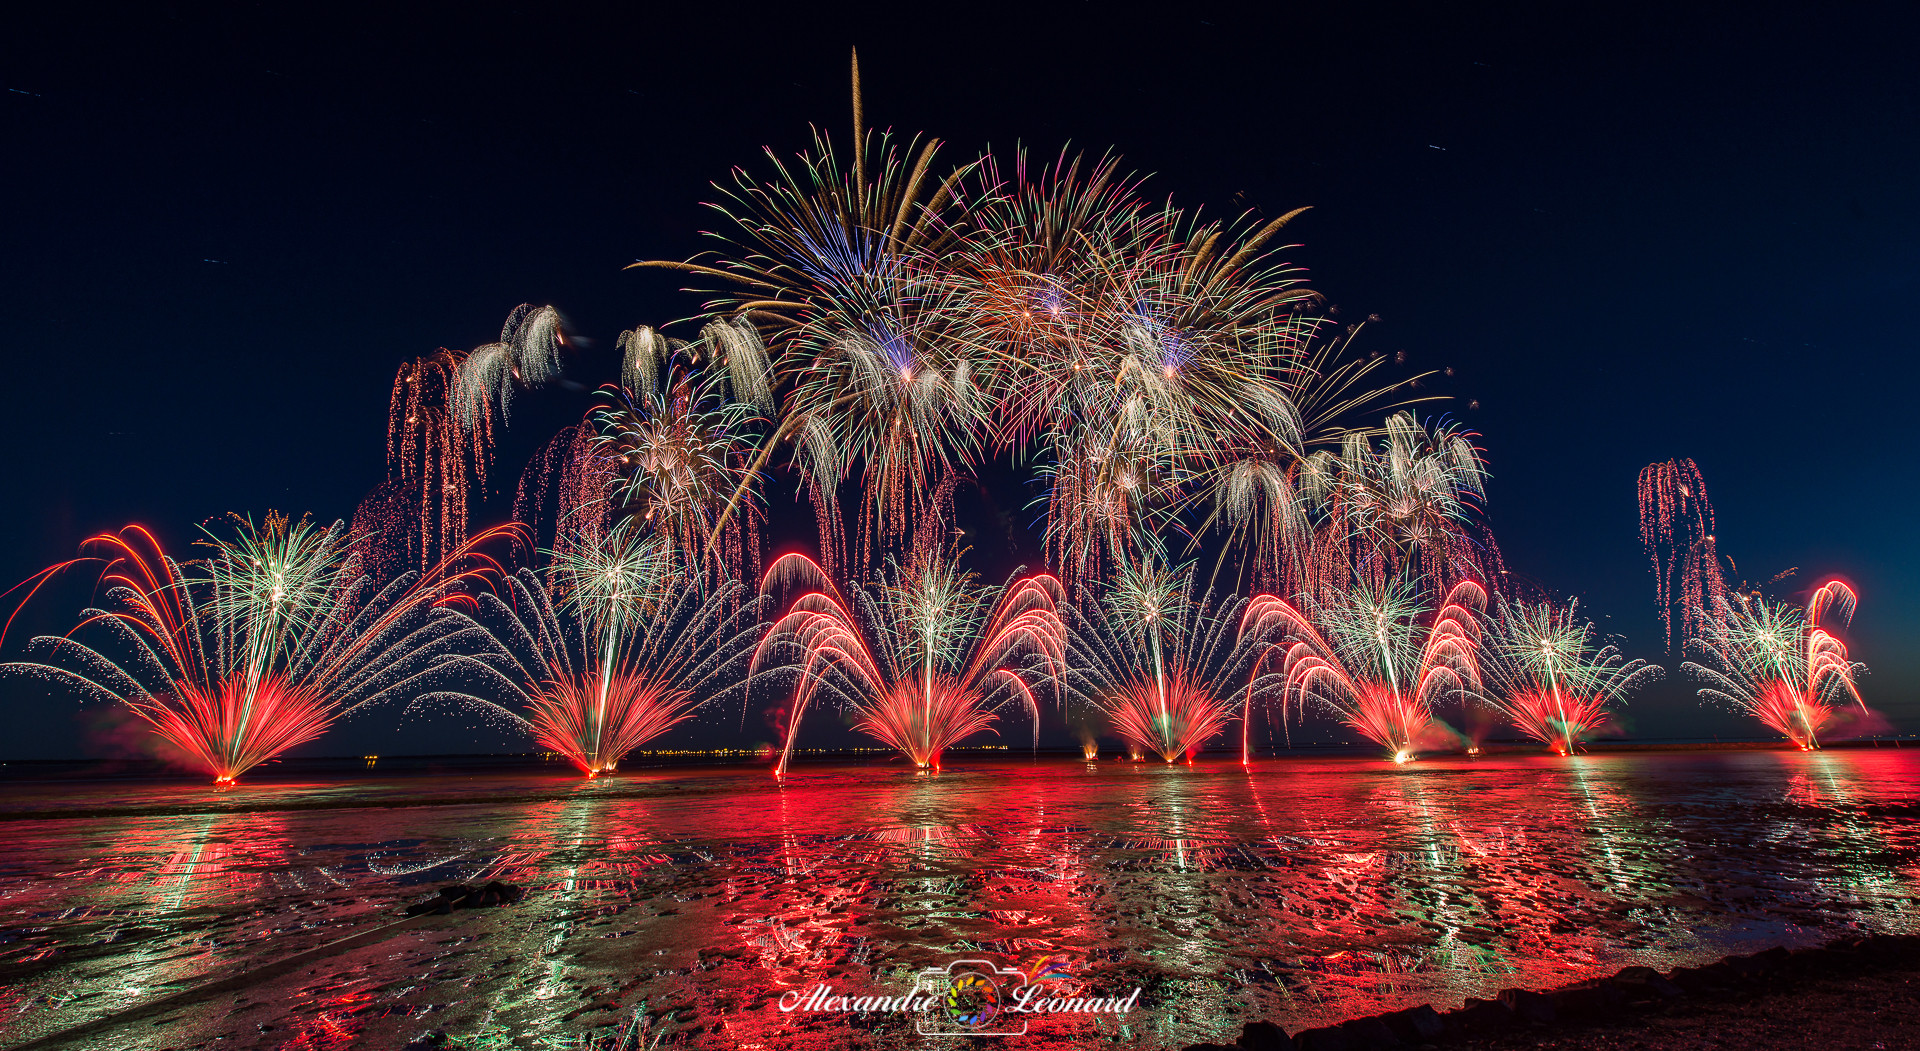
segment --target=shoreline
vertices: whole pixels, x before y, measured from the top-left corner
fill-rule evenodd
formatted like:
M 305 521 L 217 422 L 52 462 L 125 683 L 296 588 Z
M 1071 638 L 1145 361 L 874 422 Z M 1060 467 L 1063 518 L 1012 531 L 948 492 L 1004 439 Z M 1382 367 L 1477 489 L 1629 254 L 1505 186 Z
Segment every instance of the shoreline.
M 1398 1048 L 1441 1048 L 1486 1051 L 1550 1047 L 1579 1051 L 1626 1048 L 1662 1051 L 1714 1047 L 1888 1048 L 1920 1044 L 1920 935 L 1887 934 L 1836 938 L 1819 946 L 1796 949 L 1779 947 L 1664 972 L 1632 965 L 1610 976 L 1545 990 L 1505 989 L 1494 1000 L 1467 998 L 1461 1007 L 1443 1012 L 1428 1004 L 1288 1034 L 1272 1022 L 1247 1023 L 1236 1044 L 1197 1043 L 1183 1051 L 1371 1051 Z

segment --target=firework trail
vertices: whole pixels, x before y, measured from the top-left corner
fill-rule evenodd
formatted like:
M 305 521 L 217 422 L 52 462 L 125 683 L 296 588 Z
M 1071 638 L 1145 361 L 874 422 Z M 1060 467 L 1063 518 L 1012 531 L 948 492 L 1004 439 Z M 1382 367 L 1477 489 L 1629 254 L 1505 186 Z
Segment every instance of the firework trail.
M 969 735 L 991 727 L 1000 706 L 1017 701 L 1033 714 L 1037 744 L 1038 696 L 1048 683 L 1057 683 L 1065 667 L 1065 632 L 1059 613 L 1065 597 L 1056 579 L 1045 574 L 1015 579 L 999 589 L 981 588 L 956 562 L 923 546 L 905 566 L 895 564 L 871 588 L 854 591 L 850 603 L 819 565 L 799 553 L 782 556 L 768 569 L 762 590 L 799 591 L 754 653 L 753 668 L 792 665 L 799 673 L 776 777 L 785 774 L 803 714 L 823 694 L 858 713 L 856 728 L 899 751 L 919 768 L 938 767 L 941 752 Z
M 1578 744 L 1607 723 L 1610 708 L 1633 690 L 1663 675 L 1662 669 L 1639 660 L 1626 662 L 1616 646 L 1597 639 L 1594 624 L 1578 615 L 1577 601 L 1561 605 L 1545 602 L 1508 601 L 1502 598 L 1489 624 L 1483 666 L 1492 687 L 1485 699 L 1505 714 L 1515 727 L 1560 755 L 1572 755 Z
M 546 575 L 524 567 L 507 580 L 507 598 L 480 594 L 471 612 L 448 613 L 461 622 L 457 638 L 480 653 L 443 655 L 418 681 L 462 680 L 459 685 L 421 694 L 418 704 L 450 699 L 505 717 L 531 733 L 539 746 L 564 755 L 590 777 L 612 772 L 626 755 L 740 685 L 740 665 L 762 628 L 753 619 L 755 604 L 738 602 L 739 583 L 707 588 L 693 586 L 661 542 L 629 519 L 606 531 L 575 538 L 564 550 L 545 550 Z
M 1656 579 L 1656 600 L 1670 651 L 1677 640 L 1673 623 L 1674 606 L 1680 607 L 1682 618 L 1680 639 L 1694 638 L 1712 629 L 1711 620 L 1726 604 L 1727 590 L 1720 568 L 1715 535 L 1715 518 L 1699 468 L 1691 459 L 1682 458 L 1650 465 L 1642 470 L 1638 482 L 1641 539 Z
M 1471 580 L 1454 586 L 1436 611 L 1422 604 L 1412 583 L 1400 579 L 1381 587 L 1359 586 L 1308 602 L 1309 618 L 1290 606 L 1285 610 L 1291 634 L 1282 665 L 1282 712 L 1316 701 L 1340 717 L 1346 725 L 1382 746 L 1399 763 L 1416 757 L 1423 731 L 1431 725 L 1436 700 L 1449 694 L 1465 699 L 1483 692 L 1479 666 L 1480 616 L 1486 605 L 1485 590 Z
M 1712 665 L 1687 661 L 1682 669 L 1707 684 L 1699 690 L 1701 698 L 1717 701 L 1752 715 L 1805 751 L 1819 748 L 1819 734 L 1835 716 L 1834 706 L 1850 699 L 1864 712 L 1868 711 L 1854 681 L 1865 665 L 1850 661 L 1845 644 L 1825 627 L 1830 616 L 1848 623 L 1857 602 L 1853 590 L 1835 579 L 1815 590 L 1803 611 L 1789 604 L 1753 599 L 1723 603 L 1718 616 L 1700 616 L 1706 633 L 1690 642 Z
M 235 515 L 233 539 L 211 539 L 212 557 L 184 567 L 166 554 L 152 534 L 137 525 L 89 539 L 82 549 L 101 562 L 106 607 L 83 610 L 78 628 L 105 635 L 98 649 L 67 636 L 34 638 L 29 646 L 44 658 L 0 666 L 75 687 L 86 695 L 121 703 L 224 785 L 265 760 L 317 737 L 341 714 L 399 695 L 407 678 L 437 655 L 451 622 L 434 614 L 439 603 L 465 599 L 460 588 L 483 585 L 498 568 L 474 548 L 513 530 L 489 531 L 456 548 L 428 573 L 408 572 L 382 587 L 361 570 L 343 523 L 325 529 L 272 514 L 261 527 Z M 38 584 L 88 557 L 45 570 Z
M 453 416 L 453 389 L 462 358 L 457 352 L 443 350 L 402 365 L 395 376 L 390 401 L 387 442 L 388 481 L 367 497 L 356 511 L 351 528 L 364 569 L 377 580 L 386 581 L 406 569 L 425 571 L 466 540 L 475 497 L 484 492 L 493 452 L 492 416 L 483 413 L 471 426 L 460 426 Z
M 1125 568 L 1117 574 L 1101 600 L 1086 600 L 1075 612 L 1071 636 L 1072 658 L 1065 683 L 1070 696 L 1103 713 L 1134 754 L 1152 753 L 1169 763 L 1192 756 L 1231 722 L 1233 692 L 1253 686 L 1253 675 L 1263 649 L 1285 622 L 1274 616 L 1276 600 L 1266 595 L 1250 601 L 1230 597 L 1216 604 L 1207 597 L 1193 598 L 1193 569 L 1168 570 L 1151 560 L 1139 568 Z

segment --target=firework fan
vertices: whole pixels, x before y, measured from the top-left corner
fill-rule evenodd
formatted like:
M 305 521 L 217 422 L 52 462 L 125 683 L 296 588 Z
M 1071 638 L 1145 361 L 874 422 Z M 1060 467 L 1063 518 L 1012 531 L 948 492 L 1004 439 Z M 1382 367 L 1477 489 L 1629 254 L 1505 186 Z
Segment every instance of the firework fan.
M 433 660 L 447 643 L 447 621 L 434 615 L 436 605 L 486 578 L 497 568 L 473 549 L 503 532 L 492 530 L 457 548 L 429 573 L 408 572 L 382 587 L 361 571 L 343 523 L 324 529 L 274 514 L 261 526 L 235 515 L 233 539 L 212 539 L 212 557 L 184 567 L 165 554 L 155 537 L 138 525 L 92 538 L 83 549 L 98 552 L 107 605 L 83 611 L 79 628 L 105 636 L 96 646 L 67 637 L 36 637 L 29 646 L 44 657 L 3 667 L 78 688 L 86 695 L 124 704 L 159 735 L 225 785 L 258 764 L 317 737 L 343 713 L 399 695 L 406 678 Z M 77 562 L 46 570 L 43 579 Z
M 1071 696 L 1102 713 L 1135 754 L 1153 753 L 1168 763 L 1192 756 L 1227 727 L 1238 690 L 1254 688 L 1253 674 L 1263 650 L 1285 626 L 1276 600 L 1264 595 L 1250 601 L 1230 597 L 1216 604 L 1207 596 L 1193 597 L 1193 569 L 1167 570 L 1154 560 L 1141 567 L 1120 570 L 1099 600 L 1086 600 L 1073 617 L 1072 657 L 1066 682 Z
M 1853 701 L 1863 713 L 1868 712 L 1854 681 L 1865 666 L 1849 660 L 1846 645 L 1826 628 L 1830 618 L 1848 623 L 1857 602 L 1853 591 L 1841 581 L 1830 581 L 1814 591 L 1804 610 L 1788 604 L 1754 599 L 1723 603 L 1718 616 L 1700 618 L 1707 632 L 1690 643 L 1709 663 L 1686 662 L 1682 669 L 1707 684 L 1698 691 L 1702 698 L 1722 703 L 1752 715 L 1805 751 L 1819 748 L 1819 735 L 1835 717 L 1835 705 Z
M 1482 665 L 1491 686 L 1485 699 L 1508 717 L 1513 726 L 1559 755 L 1572 755 L 1579 743 L 1608 722 L 1610 709 L 1634 690 L 1663 675 L 1662 669 L 1639 660 L 1626 662 L 1617 647 L 1598 638 L 1593 624 L 1579 615 L 1576 601 L 1561 605 L 1545 602 L 1506 601 L 1503 597 L 1489 625 Z
M 1415 758 L 1433 718 L 1436 703 L 1450 696 L 1463 700 L 1483 692 L 1479 668 L 1480 616 L 1486 605 L 1485 591 L 1473 581 L 1455 584 L 1437 610 L 1422 604 L 1412 583 L 1398 579 L 1381 588 L 1359 586 L 1308 602 L 1310 617 L 1288 608 L 1291 642 L 1285 647 L 1283 662 L 1283 714 L 1293 705 L 1303 711 L 1309 701 L 1325 706 L 1351 728 L 1384 748 L 1399 763 Z
M 488 593 L 477 597 L 473 611 L 444 614 L 462 623 L 456 637 L 479 653 L 443 655 L 420 681 L 458 679 L 461 685 L 424 692 L 417 703 L 456 700 L 505 717 L 530 732 L 539 746 L 564 755 L 590 777 L 614 771 L 623 757 L 739 685 L 739 664 L 759 634 L 752 604 L 737 601 L 738 584 L 712 588 L 692 587 L 663 544 L 629 519 L 605 532 L 578 538 L 563 551 L 546 550 L 546 576 L 524 567 L 507 580 L 506 600 Z
M 895 749 L 920 768 L 937 767 L 942 751 L 970 735 L 991 728 L 1000 707 L 1017 702 L 1032 714 L 1037 739 L 1040 694 L 1063 673 L 1065 662 L 1064 630 L 1059 612 L 1065 597 L 1056 579 L 1045 574 L 1015 579 L 999 589 L 981 587 L 950 558 L 919 544 L 917 556 L 879 576 L 873 587 L 854 591 L 850 602 L 818 565 L 801 554 L 789 554 L 775 561 L 766 574 L 763 591 L 798 592 L 755 653 L 753 668 L 794 667 L 800 675 L 786 720 L 785 741 L 775 776 L 784 776 L 804 713 L 821 695 L 857 713 L 856 729 Z

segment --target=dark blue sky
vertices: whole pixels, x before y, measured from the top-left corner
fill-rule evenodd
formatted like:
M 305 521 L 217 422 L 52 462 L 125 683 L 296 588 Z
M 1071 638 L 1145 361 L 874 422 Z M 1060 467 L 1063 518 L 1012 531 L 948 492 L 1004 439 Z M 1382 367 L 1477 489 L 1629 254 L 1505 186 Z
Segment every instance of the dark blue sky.
M 621 271 L 634 258 L 685 258 L 715 221 L 699 207 L 731 165 L 805 146 L 810 121 L 844 133 L 847 46 L 861 47 L 870 124 L 943 136 L 954 156 L 984 146 L 1118 148 L 1159 193 L 1214 209 L 1316 207 L 1292 228 L 1296 258 L 1345 316 L 1381 315 L 1365 346 L 1452 368 L 1494 469 L 1490 516 L 1513 567 L 1585 603 L 1640 654 L 1658 658 L 1650 579 L 1637 544 L 1634 476 L 1648 461 L 1688 455 L 1700 462 L 1719 512 L 1722 549 L 1759 577 L 1796 565 L 1799 592 L 1834 572 L 1856 581 L 1863 601 L 1851 638 L 1870 703 L 1919 732 L 1920 556 L 1913 550 L 1920 477 L 1911 448 L 1920 262 L 1920 85 L 1909 50 L 1920 29 L 1906 3 L 1796 9 L 1744 4 L 1676 16 L 1663 5 L 1162 6 L 1161 12 L 1077 4 L 886 7 L 884 15 L 691 4 L 585 17 L 538 5 L 495 13 L 196 6 L 20 12 L 1 45 L 6 194 L 0 456 L 0 574 L 10 582 L 65 556 L 83 535 L 138 519 L 183 546 L 196 522 L 229 510 L 346 515 L 380 476 L 388 382 L 403 358 L 490 341 L 515 303 L 551 302 L 605 349 L 621 328 L 682 318 L 695 308 L 668 278 Z M 0 753 L 25 759 L 89 747 L 69 703 L 12 682 L 0 687 L 12 732 Z M 397 736 L 389 716 L 357 720 L 312 749 L 322 753 L 471 748 L 474 733 L 417 725 Z M 1705 714 L 1675 685 L 1631 707 L 1642 734 L 1755 733 L 1739 718 Z M 534 444 L 578 406 L 560 399 L 529 411 L 509 446 Z

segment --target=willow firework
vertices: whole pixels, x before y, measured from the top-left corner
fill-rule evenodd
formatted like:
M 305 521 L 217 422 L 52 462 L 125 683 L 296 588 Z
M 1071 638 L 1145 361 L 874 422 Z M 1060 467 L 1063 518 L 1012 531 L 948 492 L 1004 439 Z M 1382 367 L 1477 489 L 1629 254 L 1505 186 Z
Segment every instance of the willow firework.
M 29 646 L 44 657 L 3 667 L 71 685 L 85 695 L 123 704 L 164 739 L 224 785 L 269 758 L 317 737 L 342 713 L 404 694 L 404 683 L 446 645 L 448 621 L 433 615 L 437 604 L 488 578 L 497 567 L 474 554 L 474 547 L 499 535 L 490 531 L 457 548 L 429 573 L 408 572 L 381 588 L 360 569 L 343 523 L 324 529 L 273 514 L 260 526 L 235 515 L 233 538 L 211 540 L 212 557 L 184 567 L 167 555 L 153 535 L 138 525 L 92 538 L 83 547 L 101 561 L 106 606 L 84 610 L 79 628 L 103 636 L 92 646 L 68 636 L 35 638 Z M 48 577 L 78 562 L 50 568 Z
M 1850 660 L 1845 644 L 1828 629 L 1829 620 L 1850 621 L 1856 602 L 1855 593 L 1837 579 L 1816 589 L 1803 610 L 1789 604 L 1750 599 L 1723 602 L 1718 617 L 1699 617 L 1707 632 L 1690 643 L 1708 663 L 1687 662 L 1682 668 L 1706 684 L 1698 691 L 1703 699 L 1721 702 L 1753 716 L 1804 750 L 1819 748 L 1819 736 L 1836 714 L 1834 706 L 1850 700 L 1864 713 L 1866 709 L 1854 679 L 1865 667 Z
M 1680 642 L 1705 633 L 1726 602 L 1727 591 L 1719 564 L 1714 513 L 1700 471 L 1692 459 L 1682 458 L 1646 466 L 1639 475 L 1638 490 L 1641 541 L 1655 577 L 1656 601 L 1669 650 L 1677 640 L 1672 617 L 1676 606 L 1681 612 Z

